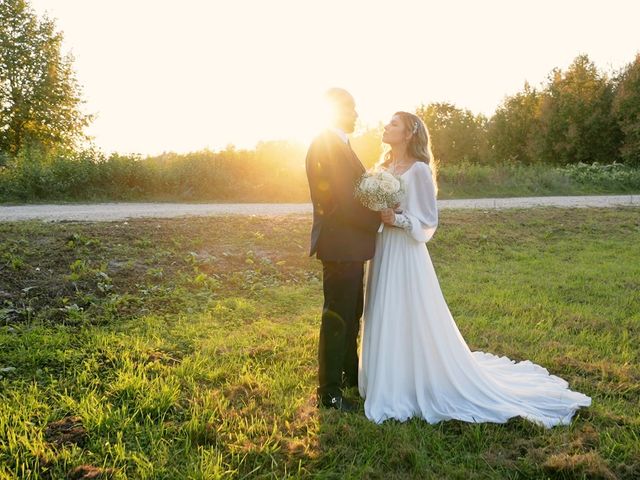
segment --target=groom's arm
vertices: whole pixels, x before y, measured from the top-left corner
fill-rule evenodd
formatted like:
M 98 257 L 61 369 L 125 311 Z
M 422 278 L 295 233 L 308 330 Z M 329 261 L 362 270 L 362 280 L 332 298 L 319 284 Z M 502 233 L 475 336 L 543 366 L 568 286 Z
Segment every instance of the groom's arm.
M 371 210 L 363 206 L 355 197 L 355 191 L 359 177 L 354 182 L 352 173 L 343 169 L 336 169 L 332 185 L 335 185 L 335 194 L 338 206 L 336 214 L 340 216 L 343 223 L 350 224 L 358 228 L 368 232 L 374 232 L 378 230 L 381 222 L 380 213 Z
M 326 142 L 322 141 L 320 137 L 311 144 L 307 153 L 306 160 L 306 170 L 311 199 L 314 207 L 314 211 L 320 215 L 325 216 L 331 214 L 335 209 L 335 204 L 332 200 L 332 191 L 330 187 L 330 181 L 327 162 L 330 153 Z
M 360 229 L 370 232 L 375 232 L 380 224 L 380 217 L 378 212 L 371 211 L 360 204 L 354 196 L 355 188 L 353 173 L 347 170 L 347 163 L 334 146 L 319 136 L 312 144 L 308 152 L 306 162 L 312 200 L 316 208 L 320 207 L 323 215 L 339 217 L 341 223 L 350 224 Z

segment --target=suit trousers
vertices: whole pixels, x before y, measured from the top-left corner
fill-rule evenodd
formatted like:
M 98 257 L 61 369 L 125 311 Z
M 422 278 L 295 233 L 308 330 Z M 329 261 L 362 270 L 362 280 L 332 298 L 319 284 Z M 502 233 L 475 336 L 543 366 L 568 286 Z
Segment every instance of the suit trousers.
M 357 342 L 363 310 L 364 293 L 363 289 L 364 261 L 322 261 L 323 267 L 323 282 L 324 302 L 321 322 L 318 357 L 319 365 L 319 384 L 317 392 L 320 397 L 324 399 L 340 394 L 344 376 L 344 384 L 349 387 L 358 385 L 358 365 Z

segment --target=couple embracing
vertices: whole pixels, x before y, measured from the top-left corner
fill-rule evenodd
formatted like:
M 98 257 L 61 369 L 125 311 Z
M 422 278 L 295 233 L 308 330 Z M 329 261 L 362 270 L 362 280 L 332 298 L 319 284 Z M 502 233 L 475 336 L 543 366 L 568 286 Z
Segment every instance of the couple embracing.
M 507 358 L 470 350 L 455 324 L 441 291 L 426 245 L 434 234 L 438 224 L 436 171 L 427 128 L 420 118 L 408 112 L 397 112 L 385 127 L 382 142 L 390 147 L 378 167 L 400 179 L 406 189 L 399 205 L 377 211 L 367 209 L 356 199 L 355 188 L 365 169 L 350 146 L 347 134 L 353 132 L 357 114 L 353 97 L 343 89 L 333 88 L 325 93 L 332 112 L 331 126 L 314 139 L 307 152 L 306 165 L 313 210 L 310 254 L 322 261 L 324 302 L 321 321 L 318 355 L 319 369 L 317 394 L 319 406 L 354 412 L 355 406 L 342 393 L 356 387 L 364 402 L 365 416 L 376 423 L 391 419 L 404 421 L 415 416 L 433 424 L 450 418 L 471 422 L 505 422 L 510 418 L 520 416 L 547 427 L 569 423 L 576 410 L 591 403 L 589 396 L 568 389 L 567 382 L 530 361 L 515 362 Z M 361 352 L 358 356 L 358 337 L 361 332 Z

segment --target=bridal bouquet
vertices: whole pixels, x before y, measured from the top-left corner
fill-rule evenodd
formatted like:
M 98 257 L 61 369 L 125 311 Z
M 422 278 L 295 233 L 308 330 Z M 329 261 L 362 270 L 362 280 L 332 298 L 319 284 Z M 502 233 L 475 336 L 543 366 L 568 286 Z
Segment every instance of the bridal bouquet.
M 355 196 L 360 202 L 363 205 L 371 210 L 380 211 L 386 208 L 393 208 L 404 198 L 405 190 L 405 186 L 403 180 L 399 177 L 397 177 L 385 170 L 367 172 L 362 175 L 356 186 Z
M 371 210 L 380 211 L 386 208 L 394 208 L 404 198 L 405 190 L 405 184 L 401 177 L 397 177 L 385 170 L 365 172 L 356 185 L 355 196 L 360 202 L 363 205 Z M 382 232 L 384 225 L 381 223 L 378 233 Z

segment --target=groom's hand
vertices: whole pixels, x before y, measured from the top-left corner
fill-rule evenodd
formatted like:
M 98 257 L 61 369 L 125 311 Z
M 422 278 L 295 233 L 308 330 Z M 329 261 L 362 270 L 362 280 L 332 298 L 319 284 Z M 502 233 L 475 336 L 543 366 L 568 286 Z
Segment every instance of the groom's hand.
M 381 220 L 385 223 L 391 225 L 393 225 L 395 221 L 395 215 L 394 210 L 390 208 L 386 208 L 386 209 L 381 210 L 380 215 L 381 213 Z

